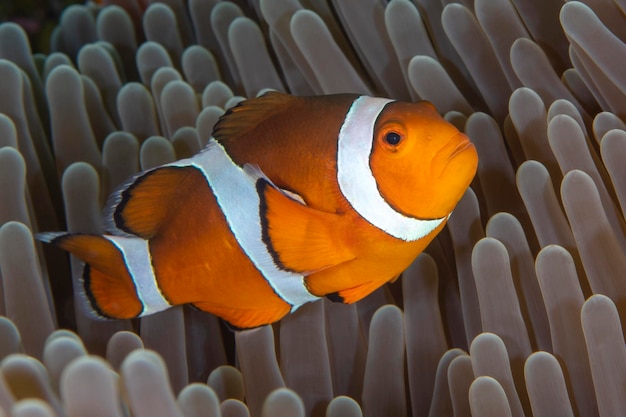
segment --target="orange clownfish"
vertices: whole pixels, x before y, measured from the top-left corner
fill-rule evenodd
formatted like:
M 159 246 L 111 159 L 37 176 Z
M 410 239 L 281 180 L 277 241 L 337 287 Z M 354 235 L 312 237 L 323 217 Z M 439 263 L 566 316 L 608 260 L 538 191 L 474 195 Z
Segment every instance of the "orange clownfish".
M 74 254 L 86 263 L 83 275 L 84 293 L 96 315 L 107 318 L 132 318 L 158 312 L 175 305 L 188 304 L 221 317 L 236 328 L 250 328 L 277 321 L 300 306 L 324 296 L 347 303 L 356 302 L 399 275 L 429 243 L 442 228 L 474 176 L 477 168 L 477 153 L 469 139 L 441 117 L 429 102 L 405 103 L 387 99 L 343 94 L 317 97 L 298 97 L 272 92 L 233 107 L 217 123 L 209 143 L 198 155 L 139 173 L 112 194 L 105 212 L 105 236 L 48 232 L 37 236 Z

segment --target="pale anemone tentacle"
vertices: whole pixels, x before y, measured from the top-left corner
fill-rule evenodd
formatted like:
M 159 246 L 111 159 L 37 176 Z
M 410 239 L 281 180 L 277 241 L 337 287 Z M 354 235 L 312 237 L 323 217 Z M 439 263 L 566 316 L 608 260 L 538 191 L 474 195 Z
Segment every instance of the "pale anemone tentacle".
M 573 410 L 569 400 L 567 389 L 563 372 L 557 359 L 550 353 L 544 351 L 540 351 L 532 354 L 527 360 L 525 364 L 525 379 L 533 414 L 539 416 L 558 415 L 562 415 L 566 417 L 574 416 Z
M 52 387 L 55 392 L 59 393 L 60 382 L 61 376 L 68 365 L 73 361 L 88 354 L 86 348 L 78 336 L 72 337 L 68 335 L 59 334 L 58 329 L 47 338 L 43 353 L 42 362 L 48 371 Z
M 466 353 L 455 358 L 450 362 L 448 369 L 448 386 L 452 409 L 455 415 L 469 415 L 470 406 L 468 393 L 471 385 L 475 378 L 472 367 L 472 362 L 469 355 Z
M 124 85 L 119 91 L 116 101 L 120 116 L 122 130 L 136 136 L 141 144 L 146 138 L 160 134 L 159 123 L 157 116 L 156 105 L 150 92 L 146 86 L 137 82 L 132 82 Z
M 119 415 L 116 406 L 120 400 L 120 393 L 117 387 L 116 377 L 107 363 L 103 360 L 95 356 L 84 356 L 71 362 L 65 369 L 60 379 L 60 387 L 61 397 L 68 415 L 88 415 L 98 410 L 111 416 Z M 87 395 L 92 390 L 100 394 L 94 397 Z
M 438 298 L 440 275 L 435 261 L 432 256 L 422 252 L 404 273 L 405 277 L 402 282 L 404 308 L 407 368 L 418 371 L 409 373 L 408 378 L 409 390 L 413 415 L 420 415 L 421 411 L 429 409 L 434 399 L 436 375 L 439 361 L 448 349 Z M 426 339 L 421 339 L 423 334 L 432 335 Z
M 242 374 L 248 376 L 243 380 L 247 405 L 253 415 L 260 415 L 261 408 L 264 400 L 273 390 L 286 386 L 278 364 L 275 348 L 275 336 L 271 326 L 263 326 L 258 328 L 242 332 L 236 332 L 235 337 L 239 364 Z M 253 383 L 261 378 L 265 382 L 262 384 Z M 223 415 L 236 415 L 223 413 Z
M 297 393 L 307 392 L 304 403 L 305 416 L 314 416 L 316 404 L 320 402 L 329 403 L 335 394 L 332 385 L 332 373 L 330 361 L 331 354 L 327 345 L 330 339 L 327 334 L 327 329 L 325 325 L 325 319 L 324 302 L 317 302 L 304 305 L 294 314 L 287 315 L 281 322 L 281 333 L 279 350 L 283 352 L 280 359 L 281 370 L 286 386 Z M 301 368 L 287 366 L 291 363 L 307 363 L 316 370 L 316 378 L 319 382 L 314 388 L 310 384 L 310 379 L 307 374 L 302 372 Z M 296 417 L 296 414 L 288 413 L 287 415 Z M 318 401 L 309 401 L 314 397 Z M 278 414 L 268 414 L 273 416 Z
M 594 117 L 593 122 L 593 133 L 595 140 L 597 144 L 601 144 L 605 135 L 610 131 L 616 129 L 626 131 L 626 125 L 619 117 L 614 114 L 610 112 L 600 112 Z
M 489 376 L 478 376 L 471 385 L 469 389 L 469 404 L 472 415 L 481 416 L 496 416 L 509 417 L 513 416 L 506 394 L 501 384 L 495 379 Z
M 512 411 L 511 415 L 519 417 L 524 415 L 522 401 L 522 399 L 516 389 L 516 377 L 508 350 L 503 339 L 494 333 L 487 332 L 483 332 L 472 340 L 469 352 L 473 370 L 475 375 L 485 376 L 491 378 L 500 385 L 505 399 L 505 403 Z M 476 414 L 472 410 L 472 415 L 482 415 L 489 416 L 494 415 L 503 416 L 507 414 L 496 413 Z M 472 402 L 471 395 L 472 389 L 470 386 L 470 403 Z M 473 385 L 480 379 L 475 379 Z
M 21 349 L 21 334 L 16 324 L 8 318 L 4 316 L 0 316 L 0 360 L 2 360 L 11 354 L 19 352 Z M 1 306 L 4 310 L 4 306 Z
M 492 216 L 489 220 L 486 227 L 486 235 L 496 239 L 503 243 L 509 255 L 513 280 L 518 295 L 520 307 L 524 321 L 528 326 L 528 333 L 531 344 L 541 350 L 552 351 L 552 347 L 546 309 L 541 294 L 534 266 L 534 258 L 527 239 L 524 230 L 530 230 L 531 224 L 525 229 L 517 218 L 508 212 L 501 212 Z
M 557 245 L 547 245 L 539 253 L 536 258 L 536 274 L 548 315 L 547 319 L 550 327 L 553 348 L 550 352 L 558 357 L 563 369 L 567 373 L 570 385 L 571 401 L 581 416 L 597 416 L 597 400 L 594 393 L 592 377 L 580 314 L 585 298 L 580 283 L 583 278 L 586 282 L 586 277 L 577 275 L 575 259 L 565 248 Z
M 341 191 L 355 211 L 371 224 L 394 237 L 407 241 L 414 241 L 422 238 L 433 232 L 447 217 L 425 220 L 405 216 L 392 208 L 380 193 L 369 163 L 376 120 L 387 104 L 394 100 L 362 96 L 355 100 L 347 114 L 339 133 L 337 159 L 337 178 Z
M 54 319 L 50 314 L 50 307 L 47 295 L 47 285 L 44 281 L 37 258 L 38 254 L 30 230 L 26 225 L 16 221 L 8 221 L 0 227 L 0 268 L 2 268 L 2 290 L 4 301 L 0 306 L 4 310 L 1 314 L 11 318 L 21 331 L 21 345 L 25 353 L 40 359 L 45 342 L 45 335 L 52 332 L 56 324 Z M 27 276 L 34 279 L 26 280 Z
M 120 369 L 120 375 L 125 384 L 128 406 L 133 415 L 167 416 L 176 417 L 184 417 L 177 404 L 170 386 L 167 374 L 166 365 L 161 357 L 153 351 L 139 349 L 129 354 L 123 362 Z
M 408 75 L 410 62 L 414 57 L 421 55 L 436 59 L 437 56 L 429 37 L 428 32 L 416 4 L 412 2 L 403 0 L 390 2 L 385 9 L 384 17 L 386 30 L 388 34 L 401 67 L 407 88 L 412 100 L 417 101 L 420 97 L 419 93 L 412 89 L 410 80 Z
M 0 366 L 0 372 L 3 378 L 4 398 L 7 394 L 11 395 L 16 407 L 24 400 L 37 398 L 40 402 L 44 402 L 55 412 L 49 415 L 64 415 L 64 411 L 61 403 L 58 397 L 52 390 L 48 382 L 47 375 L 43 372 L 41 363 L 35 359 L 26 355 L 17 353 L 7 356 L 2 362 Z M 18 416 L 21 414 L 11 412 L 10 416 Z M 14 407 L 7 407 L 6 409 L 10 410 Z M 6 390 L 10 390 L 10 394 Z
M 118 331 L 108 340 L 106 351 L 106 358 L 109 363 L 115 370 L 119 370 L 124 360 L 132 351 L 144 348 L 144 343 L 138 334 L 128 331 Z
M 118 185 L 123 183 L 137 171 L 139 167 L 138 159 L 139 153 L 139 144 L 137 139 L 133 134 L 122 131 L 116 131 L 107 136 L 103 144 L 103 149 L 102 156 L 103 162 L 102 191 L 101 195 L 108 197 L 111 193 Z M 101 200 L 106 202 L 106 199 Z
M 511 46 L 515 40 L 521 37 L 530 37 L 522 19 L 519 15 L 514 5 L 509 0 L 478 0 L 475 4 L 474 8 L 476 17 L 486 36 L 492 45 L 498 61 L 510 86 L 514 89 L 521 87 L 522 84 L 515 74 L 509 59 L 509 54 Z
M 473 114 L 473 109 L 456 84 L 439 61 L 427 55 L 415 55 L 409 62 L 407 70 L 407 76 L 411 87 L 423 100 L 427 100 L 434 104 L 438 111 L 445 113 L 452 111 L 456 111 L 466 116 Z
M 226 103 L 234 96 L 232 89 L 228 85 L 221 81 L 217 80 L 208 84 L 205 88 L 202 93 L 202 107 L 203 109 L 211 106 L 215 106 L 223 109 L 226 107 Z M 208 137 L 204 140 L 208 140 Z
M 471 343 L 473 338 L 482 332 L 482 325 L 480 308 L 471 263 L 472 249 L 477 242 L 486 235 L 479 219 L 480 215 L 479 203 L 476 195 L 472 189 L 468 188 L 456 207 L 456 215 L 451 217 L 448 224 L 448 228 L 455 250 L 455 261 L 458 277 L 460 297 L 467 345 Z
M 519 295 L 516 293 L 511 270 L 509 253 L 503 243 L 491 237 L 485 237 L 476 243 L 473 249 L 471 262 L 478 295 L 479 304 L 481 308 L 481 320 L 483 324 L 483 330 L 499 335 L 505 341 L 508 354 L 511 358 L 520 361 L 529 356 L 533 352 L 528 335 L 527 324 L 524 322 L 519 302 Z M 492 310 L 488 310 L 483 306 L 496 306 L 501 303 L 499 308 Z M 504 317 L 500 312 L 504 310 L 509 309 Z M 520 369 L 513 369 L 514 373 Z
M 141 326 L 139 334 L 146 348 L 153 350 L 159 354 L 165 363 L 168 374 L 169 384 L 175 392 L 179 392 L 189 381 L 189 370 L 188 366 L 194 366 L 188 361 L 187 350 L 187 346 L 189 342 L 185 340 L 185 324 L 182 306 L 178 305 L 172 307 L 157 314 L 148 315 L 141 318 Z M 167 334 L 170 339 L 163 339 L 162 334 Z M 154 414 L 147 414 L 156 417 Z
M 363 382 L 362 400 L 363 416 L 368 417 L 387 416 L 391 415 L 402 416 L 407 415 L 405 382 L 403 378 L 396 378 L 395 375 L 404 375 L 405 369 L 404 361 L 398 361 L 394 359 L 405 356 L 405 339 L 404 316 L 401 310 L 396 305 L 385 305 L 377 310 L 374 314 L 371 321 L 366 365 Z M 372 360 L 373 356 L 380 360 Z
M 191 45 L 183 52 L 181 65 L 183 73 L 187 82 L 193 87 L 196 93 L 201 94 L 202 92 L 210 82 L 221 79 L 220 70 L 216 59 L 210 51 L 199 45 Z
M 500 66 L 495 52 L 489 43 L 483 30 L 472 12 L 467 8 L 457 3 L 452 3 L 445 6 L 441 16 L 443 28 L 454 47 L 463 60 L 493 116 L 501 124 L 506 116 L 506 103 L 511 92 L 511 88 L 503 70 Z
M 597 401 L 598 411 L 600 416 L 620 415 L 626 407 L 626 399 L 619 388 L 626 368 L 626 349 L 622 331 L 623 327 L 618 305 L 608 296 L 599 293 L 592 296 L 586 300 L 581 310 L 581 321 L 587 348 L 592 378 Z
M 262 416 L 270 416 L 289 415 L 295 417 L 305 417 L 305 408 L 302 400 L 298 394 L 288 388 L 279 388 L 268 395 L 262 406 Z
M 321 18 L 313 12 L 308 10 L 299 10 L 293 14 L 290 23 L 290 28 L 293 39 L 314 72 L 316 80 L 324 94 L 332 94 L 348 91 L 356 93 L 371 94 L 371 90 L 361 78 L 348 58 L 343 52 L 332 36 L 329 29 Z M 334 62 L 333 66 L 329 68 L 324 62 Z
M 142 170 L 149 170 L 171 162 L 176 160 L 175 150 L 172 143 L 167 138 L 160 136 L 152 136 L 144 141 L 140 148 L 139 155 L 140 166 Z
M 196 133 L 201 147 L 203 147 L 207 144 L 215 125 L 224 112 L 222 108 L 215 105 L 204 107 L 201 112 L 200 112 L 196 121 Z
M 143 26 L 146 37 L 148 41 L 156 42 L 163 46 L 167 51 L 177 67 L 184 49 L 183 41 L 182 41 L 174 12 L 169 5 L 162 3 L 152 3 L 145 11 L 143 17 Z
M 362 416 L 360 405 L 353 399 L 347 396 L 338 396 L 333 399 L 328 405 L 326 413 L 327 417 L 358 417 Z
M 201 146 L 198 140 L 197 132 L 195 127 L 185 126 L 176 130 L 172 136 L 171 140 L 177 159 L 189 158 L 201 151 Z
M 347 1 L 333 1 L 334 8 L 346 31 L 349 35 L 366 70 L 376 87 L 383 95 L 397 98 L 403 100 L 409 100 L 410 96 L 406 90 L 400 65 L 397 59 L 389 60 L 380 59 L 388 51 L 392 51 L 393 47 L 384 25 L 384 8 L 381 2 L 374 0 L 353 0 Z
M 207 379 L 207 384 L 216 394 L 220 402 L 222 402 L 229 398 L 233 398 L 238 400 L 243 401 L 244 397 L 244 383 L 241 371 L 233 366 L 229 365 L 221 365 L 212 370 Z
M 195 126 L 195 124 L 199 110 L 198 105 L 193 88 L 188 84 L 181 80 L 173 80 L 163 85 L 161 92 L 161 108 L 168 133 L 167 137 L 171 139 L 177 130 L 185 126 Z
M 245 92 L 248 97 L 254 97 L 265 88 L 275 89 L 279 91 L 286 91 L 280 78 L 279 73 L 273 64 L 269 53 L 260 27 L 253 20 L 246 17 L 239 17 L 234 19 L 228 30 L 227 37 L 233 57 L 234 62 L 242 78 L 242 86 Z
M 243 12 L 239 6 L 231 2 L 218 2 L 212 9 L 210 15 L 210 25 L 213 30 L 213 34 L 219 46 L 218 50 L 221 51 L 222 59 L 224 66 L 225 81 L 230 85 L 235 86 L 239 89 L 242 84 L 241 77 L 238 72 L 234 57 L 228 41 L 228 32 L 230 24 L 236 19 L 244 16 Z
M 185 416 L 220 416 L 220 401 L 215 391 L 210 386 L 199 383 L 192 383 L 182 389 L 177 398 L 177 402 L 182 411 Z

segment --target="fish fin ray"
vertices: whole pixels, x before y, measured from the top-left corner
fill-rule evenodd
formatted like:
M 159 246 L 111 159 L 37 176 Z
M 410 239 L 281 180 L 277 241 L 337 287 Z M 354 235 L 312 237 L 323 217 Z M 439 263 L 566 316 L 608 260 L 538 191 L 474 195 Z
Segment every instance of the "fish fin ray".
M 222 318 L 227 323 L 228 327 L 234 330 L 243 330 L 255 328 L 267 324 L 276 322 L 289 313 L 289 307 L 286 305 L 284 309 L 270 308 L 272 309 L 263 309 L 257 308 L 248 310 L 244 309 L 236 309 L 219 306 L 211 303 L 204 303 L 198 302 L 192 305 L 199 309 L 214 314 Z
M 259 97 L 251 100 L 246 100 L 228 110 L 218 121 L 214 127 L 213 136 L 217 141 L 223 143 L 231 138 L 235 139 L 245 134 L 273 116 L 281 112 L 297 99 L 297 98 L 290 95 L 274 91 L 271 91 Z
M 364 298 L 370 294 L 374 291 L 381 287 L 382 283 L 370 281 L 351 288 L 346 289 L 338 291 L 337 294 L 341 299 L 343 303 L 350 304 L 357 302 Z
M 308 275 L 356 258 L 347 237 L 345 219 L 340 215 L 317 210 L 293 199 L 261 178 L 257 183 L 257 187 L 261 200 L 261 216 L 263 240 L 273 257 L 275 262 L 280 268 Z M 337 241 L 342 241 L 338 246 Z
M 197 171 L 192 167 L 182 167 L 166 166 L 156 168 L 142 173 L 132 178 L 111 195 L 105 214 L 105 227 L 107 231 L 116 234 L 139 236 L 144 239 L 149 239 L 155 236 L 169 214 L 173 204 L 178 202 L 177 195 L 182 192 L 182 186 L 189 177 L 192 172 Z

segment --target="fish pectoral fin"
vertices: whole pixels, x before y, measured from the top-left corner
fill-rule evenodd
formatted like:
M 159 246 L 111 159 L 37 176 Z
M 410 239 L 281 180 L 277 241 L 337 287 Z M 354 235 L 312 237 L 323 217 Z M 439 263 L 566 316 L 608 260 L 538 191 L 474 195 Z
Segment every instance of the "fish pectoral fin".
M 261 222 L 263 240 L 278 266 L 283 269 L 308 275 L 356 258 L 351 244 L 347 221 L 342 215 L 320 211 L 306 205 L 285 194 L 265 179 L 259 178 L 257 182 L 257 188 L 261 201 Z
M 145 239 L 150 239 L 157 233 L 171 209 L 173 204 L 177 204 L 180 199 L 175 196 L 180 195 L 185 195 L 187 188 L 186 184 L 194 180 L 195 169 L 191 167 L 179 167 L 167 166 L 153 169 L 142 173 L 132 178 L 116 190 L 112 195 L 107 206 L 105 218 L 105 228 L 111 232 L 120 231 L 124 233 L 138 236 Z
M 276 186 L 263 172 L 258 165 L 248 163 L 243 165 L 243 169 L 246 174 L 251 177 L 256 181 L 262 179 L 270 184 L 274 188 L 278 190 L 286 196 L 303 204 L 306 205 L 306 204 L 301 196 L 295 193 L 288 190 L 282 189 Z

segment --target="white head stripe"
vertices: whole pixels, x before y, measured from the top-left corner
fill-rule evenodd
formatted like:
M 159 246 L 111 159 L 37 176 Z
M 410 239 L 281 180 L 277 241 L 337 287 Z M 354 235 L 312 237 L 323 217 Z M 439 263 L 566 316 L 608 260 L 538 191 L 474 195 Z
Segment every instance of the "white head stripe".
M 234 163 L 221 145 L 212 138 L 204 151 L 191 158 L 171 163 L 169 166 L 193 166 L 201 171 L 212 190 L 233 234 L 244 252 L 277 294 L 286 302 L 293 306 L 292 311 L 303 304 L 319 299 L 307 290 L 302 275 L 283 270 L 277 267 L 262 238 L 262 229 L 260 215 L 260 200 L 256 188 L 256 178 L 248 174 L 240 167 Z
M 337 162 L 337 179 L 342 193 L 357 213 L 373 225 L 394 237 L 407 241 L 413 241 L 421 238 L 429 234 L 443 222 L 445 218 L 430 220 L 422 220 L 405 216 L 392 208 L 384 199 L 379 192 L 376 181 L 371 170 L 370 163 L 375 124 L 379 115 L 387 104 L 393 100 L 362 96 L 354 101 L 339 132 Z
M 151 262 L 151 257 L 149 251 L 148 241 L 137 237 L 125 237 L 106 235 L 104 237 L 115 245 L 122 254 L 126 264 L 129 273 L 134 281 L 137 291 L 137 295 L 143 306 L 143 310 L 140 316 L 144 316 L 170 308 L 171 306 L 163 296 L 158 285 Z

